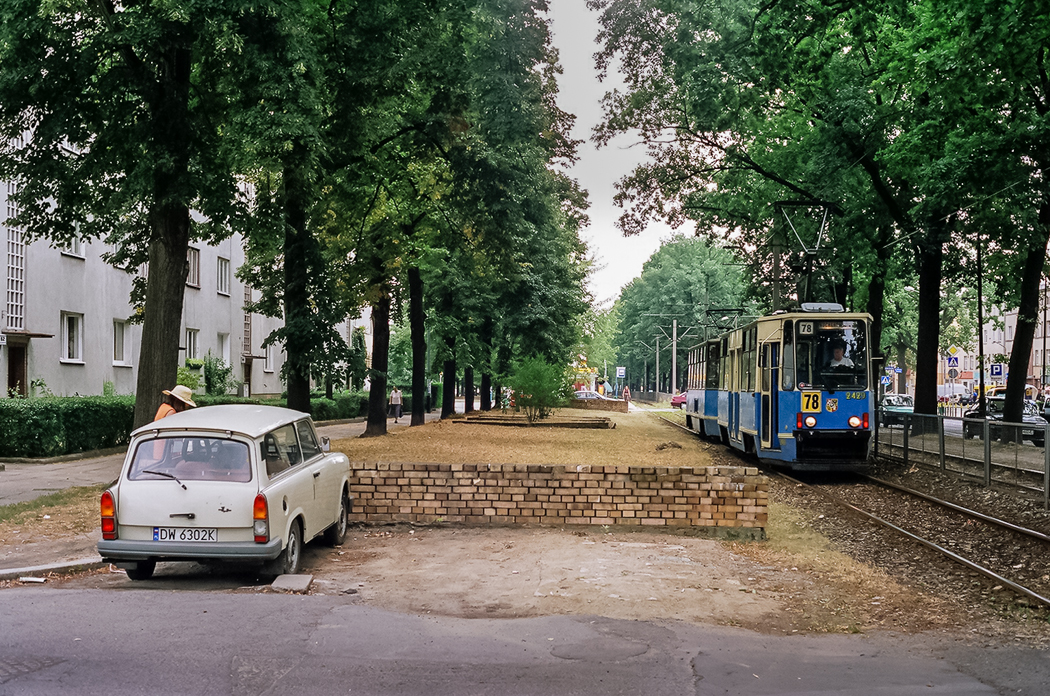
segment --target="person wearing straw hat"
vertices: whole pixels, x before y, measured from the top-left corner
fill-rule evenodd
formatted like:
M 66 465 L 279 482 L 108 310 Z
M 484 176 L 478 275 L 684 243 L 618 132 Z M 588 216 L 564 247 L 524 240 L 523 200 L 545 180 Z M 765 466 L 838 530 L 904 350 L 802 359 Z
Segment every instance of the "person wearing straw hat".
M 172 414 L 180 412 L 197 406 L 192 399 L 192 390 L 183 385 L 177 385 L 171 390 L 164 390 L 162 393 L 164 396 L 163 402 L 156 413 L 154 421 L 157 421 Z

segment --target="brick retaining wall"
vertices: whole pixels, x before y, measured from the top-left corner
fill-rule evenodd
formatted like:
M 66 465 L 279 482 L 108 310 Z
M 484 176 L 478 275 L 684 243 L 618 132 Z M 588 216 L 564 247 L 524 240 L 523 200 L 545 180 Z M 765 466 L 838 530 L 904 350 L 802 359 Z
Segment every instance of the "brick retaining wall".
M 352 520 L 369 523 L 395 522 L 489 524 L 611 525 L 637 528 L 662 527 L 732 538 L 763 538 L 768 515 L 768 480 L 753 467 L 684 467 L 517 465 L 490 465 L 351 462 L 351 492 L 355 497 Z
M 629 411 L 628 402 L 621 400 L 579 399 L 572 399 L 569 404 L 570 408 L 590 410 L 607 411 L 627 413 Z

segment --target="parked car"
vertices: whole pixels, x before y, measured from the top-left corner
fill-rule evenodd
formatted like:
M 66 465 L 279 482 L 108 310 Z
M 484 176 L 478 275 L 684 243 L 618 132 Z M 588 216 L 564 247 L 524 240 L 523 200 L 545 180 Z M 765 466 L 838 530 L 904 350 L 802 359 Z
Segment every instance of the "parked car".
M 880 424 L 884 426 L 897 425 L 906 425 L 906 415 L 913 413 L 914 404 L 912 395 L 902 394 L 885 394 L 881 400 L 879 410 Z
M 686 393 L 682 392 L 673 396 L 670 401 L 672 408 L 680 409 L 684 407 L 687 397 Z
M 1046 419 L 1039 415 L 1038 407 L 1032 401 L 1024 400 L 1023 405 L 1023 412 L 1021 438 L 1029 441 L 1038 446 L 1044 445 Z M 990 422 L 990 437 L 998 439 L 1003 426 L 995 424 L 1003 422 L 1003 411 L 1005 403 L 1005 397 L 986 397 L 987 411 L 987 418 Z M 981 436 L 983 428 L 981 421 L 984 417 L 978 408 L 971 408 L 964 413 L 963 434 L 965 438 L 972 438 Z
M 574 393 L 574 398 L 579 399 L 617 400 L 616 399 L 599 393 L 595 391 L 587 390 L 579 390 Z
M 340 545 L 345 537 L 352 501 L 349 492 L 350 461 L 342 453 L 330 453 L 327 438 L 319 438 L 309 415 L 289 409 L 252 405 L 223 405 L 190 409 L 134 430 L 119 479 L 100 497 L 102 538 L 97 547 L 102 559 L 124 569 L 133 581 L 151 578 L 158 561 L 185 561 L 262 565 L 263 574 L 293 574 L 298 572 L 303 544 L 321 535 L 332 545 Z

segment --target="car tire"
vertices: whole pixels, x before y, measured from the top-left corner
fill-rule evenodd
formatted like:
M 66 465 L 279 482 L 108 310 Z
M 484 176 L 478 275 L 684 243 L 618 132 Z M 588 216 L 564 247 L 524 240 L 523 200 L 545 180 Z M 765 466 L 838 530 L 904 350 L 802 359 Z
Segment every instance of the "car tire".
M 976 435 L 970 427 L 964 426 L 963 431 L 963 435 L 964 439 L 973 439 Z
M 351 509 L 351 504 L 345 491 L 340 497 L 340 503 L 339 516 L 336 522 L 325 531 L 324 538 L 326 543 L 331 546 L 341 546 L 344 542 L 349 522 L 348 519 Z
M 293 575 L 298 573 L 300 566 L 302 550 L 302 534 L 300 522 L 296 519 L 290 527 L 286 544 L 280 555 L 273 561 L 266 574 L 277 576 L 287 574 Z
M 151 578 L 155 570 L 156 565 L 156 561 L 138 561 L 134 567 L 126 568 L 126 573 L 129 579 L 136 581 L 147 580 Z

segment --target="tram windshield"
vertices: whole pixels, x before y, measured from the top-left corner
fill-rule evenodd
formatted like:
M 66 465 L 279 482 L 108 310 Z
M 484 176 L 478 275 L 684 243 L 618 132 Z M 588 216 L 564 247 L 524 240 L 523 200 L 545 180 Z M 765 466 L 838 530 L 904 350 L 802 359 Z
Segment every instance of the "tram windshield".
M 868 383 L 866 326 L 862 320 L 819 319 L 814 318 L 787 322 L 785 327 L 783 389 L 821 389 L 829 391 L 867 389 Z

